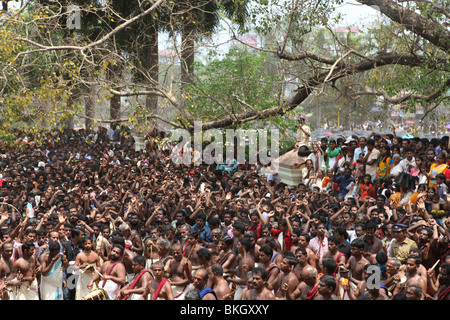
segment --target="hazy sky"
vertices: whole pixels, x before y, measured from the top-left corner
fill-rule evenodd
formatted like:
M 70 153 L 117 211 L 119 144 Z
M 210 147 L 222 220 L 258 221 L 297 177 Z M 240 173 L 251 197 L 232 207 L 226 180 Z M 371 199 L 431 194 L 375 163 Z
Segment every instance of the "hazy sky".
M 379 13 L 372 8 L 352 0 L 348 0 L 341 5 L 337 7 L 337 11 L 341 12 L 344 15 L 343 24 L 351 25 L 356 24 L 356 25 L 360 24 L 360 27 L 365 24 L 372 22 L 378 17 Z
M 365 5 L 362 5 L 353 0 L 347 0 L 342 4 L 337 7 L 337 12 L 340 12 L 343 16 L 342 22 L 338 26 L 356 26 L 363 30 L 368 27 L 369 24 L 375 22 L 379 14 L 377 11 Z M 213 42 L 216 44 L 222 43 L 230 39 L 230 33 L 226 30 L 218 32 Z M 167 48 L 173 47 L 172 40 L 170 40 L 163 34 L 160 39 L 160 50 Z M 8 5 L 12 8 L 19 8 L 21 1 L 11 1 Z M 225 44 L 224 46 L 226 52 L 229 45 Z M 289 3 L 290 3 L 290 0 L 285 0 Z

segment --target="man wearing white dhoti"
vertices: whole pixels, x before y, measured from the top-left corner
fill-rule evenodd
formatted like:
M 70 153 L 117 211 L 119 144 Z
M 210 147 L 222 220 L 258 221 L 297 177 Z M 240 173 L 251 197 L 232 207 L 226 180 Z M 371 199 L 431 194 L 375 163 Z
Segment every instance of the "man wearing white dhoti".
M 78 276 L 76 287 L 76 291 L 75 300 L 80 300 L 92 290 L 88 288 L 89 283 L 97 269 L 94 268 L 100 268 L 100 258 L 98 254 L 93 250 L 94 242 L 88 237 L 84 237 L 82 241 L 83 250 L 77 254 L 75 261 L 74 268 L 74 274 L 77 274 Z
M 49 250 L 45 252 L 40 256 L 41 272 L 41 280 L 39 289 L 40 291 L 40 300 L 63 300 L 63 267 L 68 267 L 68 262 L 66 257 L 60 251 L 60 246 L 58 242 L 52 242 L 49 246 Z
M 96 281 L 101 280 L 98 284 L 98 288 L 103 288 L 108 294 L 109 300 L 114 300 L 117 294 L 121 288 L 126 282 L 126 271 L 125 266 L 122 261 L 123 254 L 125 249 L 122 245 L 118 244 L 114 244 L 112 248 L 109 256 L 109 260 L 104 262 L 99 273 L 96 272 L 91 279 L 88 285 L 88 289 L 92 290 Z
M 16 296 L 16 300 L 39 300 L 38 283 L 36 278 L 36 274 L 40 273 L 40 266 L 39 266 L 35 256 L 35 246 L 33 242 L 29 241 L 25 241 L 22 245 L 22 256 L 14 262 L 14 267 L 17 272 L 17 279 L 21 281 L 21 285 L 17 289 Z

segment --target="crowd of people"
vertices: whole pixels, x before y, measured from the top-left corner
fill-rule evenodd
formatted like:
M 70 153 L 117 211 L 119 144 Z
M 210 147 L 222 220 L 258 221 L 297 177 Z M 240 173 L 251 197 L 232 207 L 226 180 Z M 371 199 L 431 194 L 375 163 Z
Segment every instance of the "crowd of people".
M 285 184 L 271 163 L 233 163 L 233 171 L 228 165 L 206 164 L 199 165 L 179 164 L 172 161 L 170 145 L 164 133 L 148 134 L 143 150 L 136 150 L 133 137 L 125 125 L 111 131 L 101 127 L 95 130 L 54 130 L 38 136 L 17 131 L 17 141 L 0 145 L 0 296 L 2 300 L 444 300 L 450 299 L 449 196 L 450 179 L 448 137 L 437 139 L 401 138 L 392 133 L 345 137 L 334 140 L 325 137 L 318 141 L 307 141 L 311 131 L 300 129 L 305 124 L 299 120 L 300 141 L 292 149 L 301 151 L 305 161 L 296 165 L 301 172 L 301 181 L 295 185 Z

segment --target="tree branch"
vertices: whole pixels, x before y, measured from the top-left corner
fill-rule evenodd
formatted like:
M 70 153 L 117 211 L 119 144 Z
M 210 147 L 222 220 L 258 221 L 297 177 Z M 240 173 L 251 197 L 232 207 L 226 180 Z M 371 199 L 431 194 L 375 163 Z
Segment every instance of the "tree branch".
M 13 40 L 15 40 L 27 43 L 40 49 L 21 52 L 17 55 L 16 59 L 23 55 L 26 55 L 32 53 L 50 51 L 68 50 L 77 51 L 85 51 L 97 47 L 102 44 L 121 31 L 134 23 L 139 20 L 152 13 L 158 6 L 164 2 L 163 0 L 157 0 L 150 8 L 121 24 L 114 29 L 110 32 L 98 40 L 90 43 L 84 46 L 46 46 L 26 38 L 17 37 Z
M 419 100 L 426 102 L 432 101 L 441 96 L 443 92 L 445 92 L 448 87 L 450 87 L 450 78 L 444 84 L 431 94 L 427 95 L 416 95 L 412 94 L 412 93 L 397 97 L 390 97 L 388 93 L 384 90 L 376 91 L 369 90 L 357 92 L 350 94 L 353 96 L 365 95 L 369 95 L 382 96 L 385 101 L 391 104 L 395 105 L 400 104 L 410 99 Z
M 358 2 L 365 5 L 379 8 L 380 12 L 382 13 L 392 20 L 402 25 L 407 29 L 416 34 L 421 36 L 429 41 L 437 47 L 448 53 L 450 49 L 450 32 L 441 25 L 430 20 L 425 17 L 398 4 L 391 0 L 355 0 Z

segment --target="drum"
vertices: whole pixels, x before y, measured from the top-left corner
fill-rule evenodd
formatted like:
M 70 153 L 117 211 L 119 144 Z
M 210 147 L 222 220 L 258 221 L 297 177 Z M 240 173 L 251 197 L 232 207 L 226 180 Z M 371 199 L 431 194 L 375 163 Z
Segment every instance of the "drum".
M 101 289 L 96 289 L 92 291 L 83 297 L 82 300 L 109 300 L 109 298 L 107 292 L 103 289 L 99 288 Z

